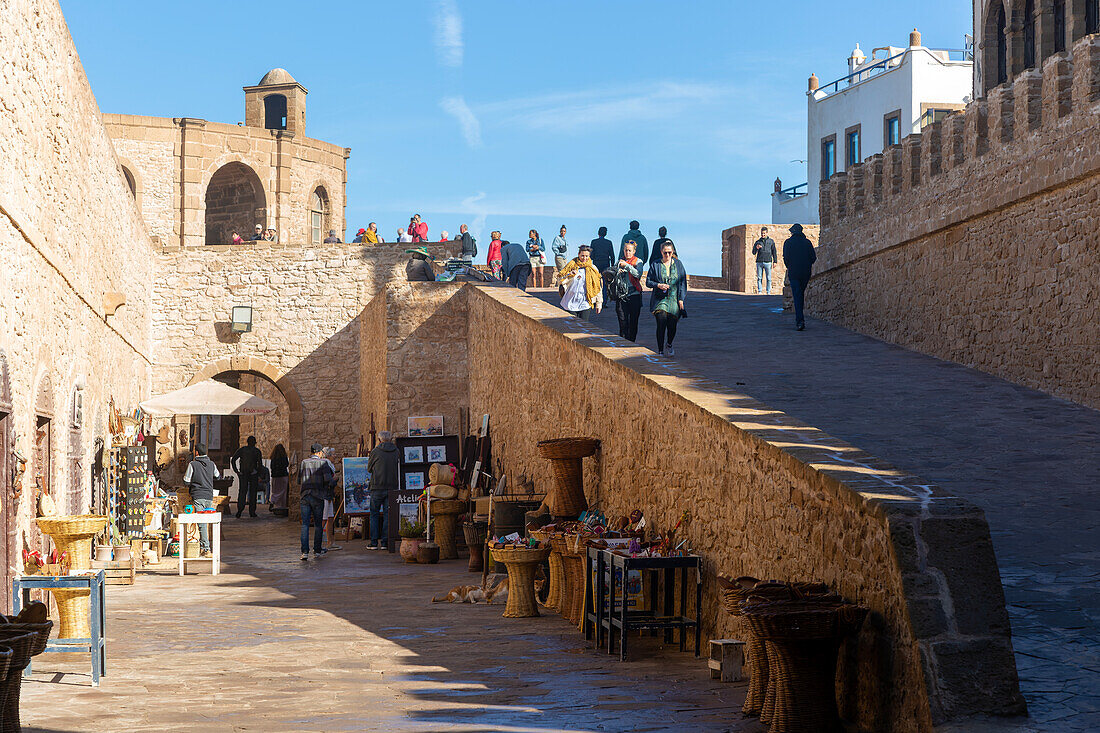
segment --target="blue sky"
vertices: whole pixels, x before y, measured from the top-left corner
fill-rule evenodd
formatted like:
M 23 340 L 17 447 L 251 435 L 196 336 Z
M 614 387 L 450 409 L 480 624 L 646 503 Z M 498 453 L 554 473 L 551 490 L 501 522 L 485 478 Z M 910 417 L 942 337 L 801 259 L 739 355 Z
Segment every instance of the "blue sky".
M 308 89 L 307 135 L 353 148 L 348 164 L 348 233 L 375 220 L 388 240 L 418 210 L 429 224 L 432 239 L 466 221 L 478 236 L 482 256 L 493 228 L 515 241 L 535 227 L 548 241 L 564 222 L 572 251 L 605 224 L 616 241 L 635 217 L 652 241 L 659 225 L 667 226 L 690 273 L 720 274 L 720 230 L 736 224 L 769 221 L 771 184 L 778 174 L 788 186 L 805 180 L 805 141 L 806 79 L 812 71 L 825 83 L 846 73 L 845 60 L 854 46 L 904 45 L 910 28 L 919 27 L 927 46 L 960 48 L 971 26 L 971 6 L 960 0 L 910 3 L 692 1 L 480 2 L 409 0 L 398 2 L 154 2 L 62 0 L 61 4 L 102 111 L 235 122 L 243 120 L 243 86 L 255 84 L 269 68 L 284 67 Z

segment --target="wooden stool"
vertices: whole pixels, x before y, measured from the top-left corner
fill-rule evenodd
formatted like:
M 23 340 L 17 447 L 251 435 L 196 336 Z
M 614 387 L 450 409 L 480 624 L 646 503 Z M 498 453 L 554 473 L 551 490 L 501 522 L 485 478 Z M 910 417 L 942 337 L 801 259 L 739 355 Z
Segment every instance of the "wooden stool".
M 433 537 L 440 549 L 440 559 L 455 559 L 459 557 L 455 540 L 457 517 L 467 511 L 467 502 L 456 500 L 432 500 L 430 512 L 433 522 Z
M 743 680 L 743 669 L 745 642 L 732 639 L 711 639 L 710 644 L 710 657 L 708 664 L 712 679 L 719 679 L 723 682 L 734 682 Z
M 540 615 L 534 587 L 534 581 L 538 566 L 548 557 L 551 548 L 543 547 L 534 549 L 509 547 L 499 549 L 495 548 L 491 549 L 491 555 L 495 561 L 503 563 L 507 568 L 509 579 L 509 587 L 507 603 L 502 617 L 513 618 L 534 617 Z

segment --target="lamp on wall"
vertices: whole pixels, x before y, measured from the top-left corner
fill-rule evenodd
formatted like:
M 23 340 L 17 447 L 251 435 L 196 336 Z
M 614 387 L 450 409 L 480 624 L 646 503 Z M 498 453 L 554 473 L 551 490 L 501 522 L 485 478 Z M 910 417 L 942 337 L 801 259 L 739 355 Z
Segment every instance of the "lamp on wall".
M 252 331 L 253 311 L 252 306 L 232 306 L 231 331 L 234 333 L 247 333 Z

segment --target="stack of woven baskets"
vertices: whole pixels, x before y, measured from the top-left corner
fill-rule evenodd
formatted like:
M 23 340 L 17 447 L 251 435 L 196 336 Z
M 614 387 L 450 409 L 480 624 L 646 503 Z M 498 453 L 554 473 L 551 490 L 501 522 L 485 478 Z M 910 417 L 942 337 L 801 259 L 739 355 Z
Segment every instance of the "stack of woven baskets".
M 20 696 L 23 671 L 30 663 L 31 658 L 44 652 L 54 623 L 47 619 L 47 607 L 39 602 L 31 602 L 16 616 L 0 616 L 0 733 L 17 733 L 21 730 L 20 717 Z
M 751 677 L 743 713 L 758 716 L 775 733 L 791 733 L 810 730 L 826 733 L 843 730 L 837 711 L 835 681 L 838 650 L 843 639 L 858 633 L 868 609 L 847 602 L 822 583 L 759 582 L 746 576 L 732 581 L 721 579 L 724 608 L 732 615 L 745 617 L 748 633 L 746 648 Z
M 541 456 L 551 461 L 551 467 L 557 484 L 546 498 L 545 503 L 552 516 L 565 518 L 576 518 L 589 507 L 583 488 L 582 459 L 595 454 L 600 444 L 596 438 L 575 437 L 541 441 L 536 445 Z

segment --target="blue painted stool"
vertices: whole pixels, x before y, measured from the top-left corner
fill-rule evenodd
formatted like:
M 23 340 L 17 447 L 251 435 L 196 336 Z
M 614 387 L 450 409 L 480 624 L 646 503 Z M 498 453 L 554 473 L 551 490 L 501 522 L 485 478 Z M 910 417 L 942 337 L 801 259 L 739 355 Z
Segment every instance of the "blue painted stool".
M 92 638 L 51 639 L 47 644 L 45 653 L 90 652 L 92 657 L 92 686 L 98 686 L 100 677 L 106 675 L 105 612 L 105 572 L 100 570 L 93 574 L 57 576 L 23 576 L 13 579 L 13 599 L 14 613 L 18 614 L 24 604 L 30 603 L 29 592 L 35 589 L 86 589 L 90 590 L 89 605 L 89 625 Z M 31 676 L 31 664 L 23 672 L 24 677 Z

